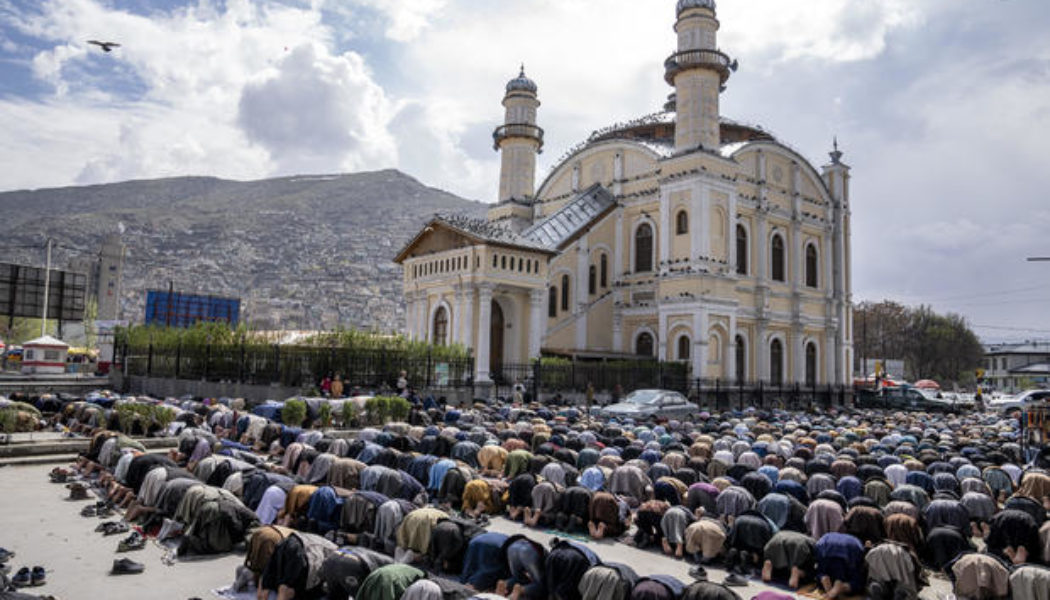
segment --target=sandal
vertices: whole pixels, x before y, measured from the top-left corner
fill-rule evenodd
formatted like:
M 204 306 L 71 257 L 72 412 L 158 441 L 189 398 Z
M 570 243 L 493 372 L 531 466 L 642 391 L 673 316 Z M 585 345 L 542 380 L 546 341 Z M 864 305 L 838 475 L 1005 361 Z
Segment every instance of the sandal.
M 96 506 L 84 506 L 80 513 L 81 517 L 96 517 Z

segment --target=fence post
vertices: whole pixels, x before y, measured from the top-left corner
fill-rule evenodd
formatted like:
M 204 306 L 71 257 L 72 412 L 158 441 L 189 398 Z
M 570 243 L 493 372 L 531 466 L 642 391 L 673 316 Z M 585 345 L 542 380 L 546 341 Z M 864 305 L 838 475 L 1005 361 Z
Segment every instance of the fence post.
M 532 386 L 532 402 L 539 402 L 539 398 L 541 383 L 542 362 L 541 358 L 537 357 L 534 364 L 534 372 Z
M 152 341 L 148 346 L 148 351 L 146 372 L 147 376 L 152 376 L 153 348 Z
M 238 383 L 243 383 L 245 378 L 246 366 L 246 349 L 243 339 L 240 348 L 240 358 L 238 372 Z
M 425 384 L 424 388 L 429 389 L 431 385 L 432 365 L 432 350 L 430 346 L 427 347 L 426 364 L 426 371 Z
M 211 370 L 211 345 L 210 343 L 206 345 L 205 360 L 204 373 L 203 380 L 208 381 Z
M 175 369 L 174 371 L 176 379 L 179 378 L 181 370 L 181 339 L 177 343 L 176 352 Z
M 271 383 L 280 383 L 280 352 L 278 344 L 274 344 L 273 348 L 274 350 L 274 369 L 271 380 Z

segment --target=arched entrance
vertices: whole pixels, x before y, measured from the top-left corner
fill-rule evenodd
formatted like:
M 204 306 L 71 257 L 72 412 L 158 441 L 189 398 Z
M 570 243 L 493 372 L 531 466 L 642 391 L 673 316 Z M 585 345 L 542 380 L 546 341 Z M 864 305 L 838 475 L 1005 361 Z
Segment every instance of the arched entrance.
M 494 379 L 501 375 L 501 369 L 503 364 L 504 350 L 504 340 L 505 324 L 503 312 L 498 302 L 491 300 L 490 334 L 489 357 L 489 368 L 490 376 Z

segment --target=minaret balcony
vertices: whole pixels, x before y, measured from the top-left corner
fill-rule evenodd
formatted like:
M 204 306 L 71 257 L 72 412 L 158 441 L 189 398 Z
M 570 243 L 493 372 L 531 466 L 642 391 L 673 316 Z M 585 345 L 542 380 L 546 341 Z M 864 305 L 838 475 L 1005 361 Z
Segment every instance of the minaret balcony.
M 532 124 L 522 123 L 512 123 L 497 127 L 493 133 L 494 145 L 494 150 L 499 150 L 501 144 L 504 140 L 512 138 L 525 138 L 535 140 L 539 145 L 538 150 L 542 149 L 544 132 L 542 128 Z
M 736 61 L 732 61 L 729 56 L 719 50 L 705 49 L 695 49 L 676 52 L 665 60 L 665 80 L 669 85 L 674 85 L 674 79 L 679 73 L 693 69 L 706 69 L 719 73 L 722 85 L 728 80 L 731 72 L 736 70 Z

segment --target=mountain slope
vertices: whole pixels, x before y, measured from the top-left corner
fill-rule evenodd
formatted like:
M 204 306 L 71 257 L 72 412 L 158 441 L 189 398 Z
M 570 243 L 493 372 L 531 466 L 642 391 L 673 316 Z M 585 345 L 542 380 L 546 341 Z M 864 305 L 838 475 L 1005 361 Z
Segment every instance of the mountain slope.
M 391 262 L 395 252 L 415 234 L 424 221 L 437 212 L 484 216 L 485 206 L 427 186 L 395 169 L 355 174 L 300 176 L 242 182 L 206 177 L 182 177 L 98 185 L 0 193 L 0 228 L 6 261 L 42 265 L 44 240 L 50 235 L 56 242 L 54 263 L 58 268 L 97 253 L 104 235 L 123 229 L 127 252 L 122 303 L 124 319 L 142 321 L 146 289 L 167 289 L 169 279 L 179 291 L 241 297 L 246 318 L 259 328 L 363 327 L 391 331 L 404 325 L 400 268 Z

